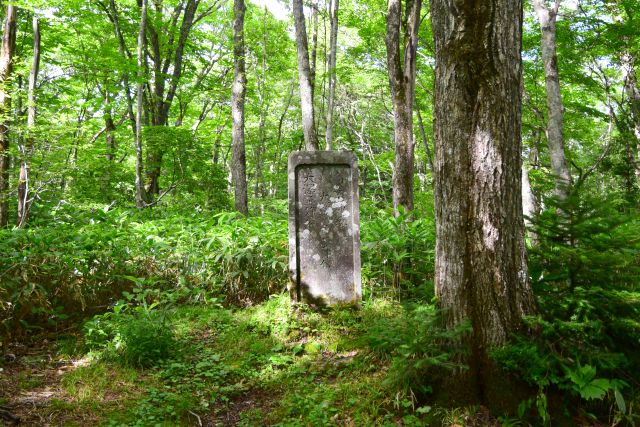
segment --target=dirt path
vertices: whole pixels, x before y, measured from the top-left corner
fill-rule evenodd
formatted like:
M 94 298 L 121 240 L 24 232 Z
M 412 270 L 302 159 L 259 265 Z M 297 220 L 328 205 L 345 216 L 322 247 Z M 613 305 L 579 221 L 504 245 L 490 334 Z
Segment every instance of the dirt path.
M 5 354 L 0 362 L 0 426 L 29 426 L 98 425 L 101 420 L 91 411 L 83 411 L 74 400 L 65 390 L 61 382 L 65 374 L 84 364 L 82 360 L 66 359 L 56 355 L 56 345 L 46 339 L 34 340 L 31 344 L 14 344 L 5 349 Z M 231 399 L 224 405 L 213 409 L 207 414 L 194 414 L 186 423 L 196 426 L 236 426 L 247 412 L 257 417 L 269 412 L 278 400 L 278 396 L 258 389 L 253 389 Z
M 60 358 L 56 356 L 54 345 L 44 338 L 40 340 L 34 339 L 30 344 L 13 344 L 6 349 L 0 368 L 0 422 L 6 425 L 55 426 L 73 422 L 80 424 L 91 425 L 92 419 L 77 411 L 69 411 L 64 409 L 71 407 L 71 400 L 60 384 L 63 374 L 81 365 L 81 361 Z

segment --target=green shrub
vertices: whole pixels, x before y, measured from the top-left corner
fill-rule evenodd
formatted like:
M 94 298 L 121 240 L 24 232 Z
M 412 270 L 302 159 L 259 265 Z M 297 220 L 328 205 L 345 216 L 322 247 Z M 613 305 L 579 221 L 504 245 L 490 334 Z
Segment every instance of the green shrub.
M 361 228 L 362 232 L 362 264 L 363 292 L 365 297 L 386 296 L 399 300 L 415 297 L 428 301 L 432 296 L 435 247 L 435 226 L 432 218 L 419 218 L 417 212 L 411 214 L 414 218 L 409 221 L 410 214 L 402 214 L 395 218 L 391 212 L 383 211 L 372 213 L 365 212 Z
M 276 202 L 261 207 L 263 215 L 246 218 L 234 212 L 211 213 L 201 206 L 189 210 L 169 208 L 133 211 L 100 205 L 78 206 L 63 204 L 52 210 L 50 220 L 28 229 L 0 230 L 0 252 L 7 255 L 0 258 L 0 331 L 15 334 L 30 328 L 59 327 L 61 322 L 102 312 L 142 280 L 150 300 L 199 303 L 225 300 L 227 304 L 252 305 L 284 291 L 288 281 L 288 233 L 285 204 Z M 386 296 L 397 298 L 418 297 L 428 300 L 432 294 L 434 227 L 431 219 L 414 217 L 412 222 L 405 215 L 395 218 L 389 213 L 368 211 L 363 215 L 362 232 L 363 285 L 365 297 Z
M 116 209 L 105 212 L 101 209 L 75 210 L 62 206 L 55 214 L 56 223 L 28 229 L 0 230 L 0 252 L 7 255 L 0 258 L 0 331 L 16 333 L 27 328 L 54 326 L 69 315 L 86 316 L 103 310 L 121 297 L 121 292 L 133 289 L 136 280 L 144 280 L 145 287 L 156 300 L 173 298 L 173 302 L 194 302 L 219 301 L 223 295 L 231 303 L 255 303 L 285 288 L 287 277 L 287 236 L 285 219 L 268 215 L 257 218 L 244 218 L 232 213 L 214 215 L 204 212 L 167 212 L 156 210 L 137 212 Z
M 126 365 L 145 367 L 151 366 L 168 357 L 175 345 L 173 333 L 166 320 L 167 312 L 163 309 L 157 309 L 158 303 L 148 305 L 143 296 L 137 300 L 140 305 L 120 301 L 110 311 L 96 316 L 84 324 L 85 344 L 91 350 L 100 352 L 102 357 L 116 360 Z
M 206 254 L 206 262 L 210 265 L 216 266 L 223 283 L 223 290 L 228 302 L 248 305 L 265 300 L 269 295 L 281 292 L 285 289 L 288 278 L 288 235 L 286 218 L 266 214 L 262 216 L 246 218 L 235 212 L 216 214 L 217 225 L 211 228 L 200 243 L 201 251 Z
M 467 368 L 458 362 L 463 351 L 463 347 L 455 345 L 457 338 L 471 327 L 467 324 L 462 324 L 454 330 L 447 330 L 441 326 L 440 313 L 434 305 L 420 304 L 407 308 L 403 315 L 387 319 L 382 319 L 372 325 L 367 333 L 368 344 L 379 357 L 391 357 L 391 364 L 386 381 L 391 386 L 409 392 L 423 395 L 432 391 L 429 381 L 437 371 Z
M 590 195 L 575 192 L 568 200 L 562 203 L 551 200 L 547 209 L 534 219 L 534 230 L 538 239 L 537 245 L 530 250 L 530 271 L 533 289 L 538 301 L 539 315 L 526 319 L 532 336 L 516 337 L 511 344 L 495 353 L 495 358 L 509 371 L 517 372 L 520 377 L 541 391 L 535 401 L 538 414 L 546 425 L 549 421 L 546 403 L 548 394 L 560 390 L 568 397 L 564 403 L 568 406 L 574 407 L 582 405 L 602 416 L 614 407 L 617 421 L 629 416 L 623 395 L 630 396 L 635 392 L 628 387 L 640 380 L 640 225 L 635 212 L 628 213 L 613 199 L 600 200 Z M 522 403 L 533 407 L 534 400 Z

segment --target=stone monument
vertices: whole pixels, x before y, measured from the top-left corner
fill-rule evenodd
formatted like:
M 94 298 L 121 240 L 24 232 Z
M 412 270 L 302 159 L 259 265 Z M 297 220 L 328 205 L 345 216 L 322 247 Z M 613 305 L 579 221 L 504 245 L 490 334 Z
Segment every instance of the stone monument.
M 289 215 L 289 264 L 292 296 L 297 300 L 321 306 L 340 304 L 357 304 L 361 299 L 361 278 L 357 157 L 351 151 L 300 151 L 291 153 L 288 164 Z

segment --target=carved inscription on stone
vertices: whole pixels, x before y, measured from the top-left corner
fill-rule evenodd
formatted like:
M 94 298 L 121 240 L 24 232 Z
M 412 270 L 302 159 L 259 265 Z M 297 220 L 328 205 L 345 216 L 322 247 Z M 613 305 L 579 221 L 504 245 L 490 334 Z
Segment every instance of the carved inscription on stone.
M 289 159 L 289 234 L 291 279 L 295 287 L 297 298 L 320 305 L 358 302 L 361 298 L 359 224 L 359 211 L 357 178 L 357 160 L 352 152 L 318 151 L 317 152 L 293 152 Z

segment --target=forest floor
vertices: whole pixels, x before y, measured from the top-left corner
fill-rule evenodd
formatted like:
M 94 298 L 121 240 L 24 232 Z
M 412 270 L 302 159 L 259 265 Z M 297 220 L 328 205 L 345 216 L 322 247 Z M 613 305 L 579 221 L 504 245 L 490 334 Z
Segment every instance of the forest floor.
M 342 425 L 346 426 L 387 425 L 438 425 L 497 425 L 481 407 L 448 410 L 419 405 L 411 392 L 399 393 L 385 381 L 390 361 L 367 346 L 367 333 L 369 326 L 385 324 L 401 315 L 402 309 L 398 304 L 381 301 L 359 310 L 341 309 L 324 314 L 295 307 L 285 297 L 277 297 L 257 306 L 244 309 L 229 310 L 218 306 L 183 306 L 168 310 L 163 318 L 166 328 L 171 329 L 173 343 L 168 357 L 141 368 L 119 360 L 117 351 L 87 351 L 87 327 L 52 336 L 34 335 L 29 343 L 10 346 L 0 367 L 0 407 L 5 411 L 0 420 L 11 426 L 8 413 L 20 419 L 20 425 L 38 426 L 139 425 L 245 426 L 262 425 Z M 106 317 L 91 324 L 95 332 L 96 325 L 109 323 Z M 158 344 L 158 336 L 142 346 Z

